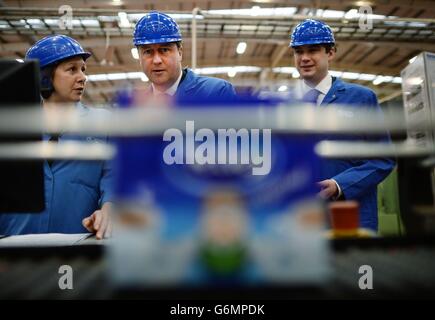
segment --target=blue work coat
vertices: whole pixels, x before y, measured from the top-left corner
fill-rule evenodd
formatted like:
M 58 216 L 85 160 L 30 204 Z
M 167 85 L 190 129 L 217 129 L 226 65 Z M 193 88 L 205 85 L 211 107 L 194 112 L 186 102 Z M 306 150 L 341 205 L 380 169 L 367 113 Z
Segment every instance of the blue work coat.
M 45 210 L 40 213 L 16 213 L 0 214 L 0 234 L 11 235 L 41 233 L 81 233 L 88 232 L 82 225 L 82 220 L 100 208 L 103 204 L 112 200 L 112 172 L 110 162 L 106 161 L 55 160 L 51 166 L 45 160 L 43 165 L 44 175 L 45 201 Z M 58 144 L 61 144 L 69 140 L 81 141 L 93 143 L 107 143 L 107 137 L 82 136 L 74 136 L 65 134 L 60 136 Z M 104 110 L 91 109 L 77 103 L 80 116 L 85 117 L 93 113 L 108 113 Z M 48 140 L 49 136 L 44 135 L 44 139 Z
M 179 85 L 176 92 L 176 99 L 181 103 L 201 100 L 204 101 L 212 102 L 216 100 L 229 101 L 236 99 L 236 93 L 234 88 L 231 83 L 219 78 L 202 76 L 195 74 L 191 69 L 186 69 L 182 71 L 185 72 Z
M 374 159 L 343 159 L 325 160 L 322 172 L 322 179 L 333 179 L 337 182 L 341 189 L 344 199 L 358 201 L 360 206 L 360 226 L 366 228 L 377 230 L 378 224 L 377 199 L 377 185 L 386 178 L 395 166 L 395 160 L 388 158 L 378 158 Z M 335 77 L 331 88 L 321 103 L 321 108 L 331 104 L 372 108 L 378 111 L 382 115 L 375 93 L 368 88 L 360 85 L 347 83 Z M 352 136 L 352 139 L 361 140 L 374 141 L 373 137 L 366 135 Z M 390 139 L 387 132 L 384 136 L 376 138 L 377 141 L 389 141 Z M 326 137 L 326 139 L 334 139 L 334 137 Z

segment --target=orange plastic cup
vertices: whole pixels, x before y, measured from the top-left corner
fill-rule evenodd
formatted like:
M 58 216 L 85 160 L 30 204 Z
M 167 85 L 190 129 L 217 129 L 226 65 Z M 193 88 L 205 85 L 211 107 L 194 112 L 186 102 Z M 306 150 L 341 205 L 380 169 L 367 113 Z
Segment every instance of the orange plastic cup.
M 358 231 L 359 225 L 359 206 L 358 202 L 354 201 L 337 201 L 329 204 L 329 210 L 332 230 L 339 232 L 353 233 Z

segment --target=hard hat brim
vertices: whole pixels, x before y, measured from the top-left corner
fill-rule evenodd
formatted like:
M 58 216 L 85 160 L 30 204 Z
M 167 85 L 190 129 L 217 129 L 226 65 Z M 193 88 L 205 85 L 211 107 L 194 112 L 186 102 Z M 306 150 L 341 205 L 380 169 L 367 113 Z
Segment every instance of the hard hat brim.
M 289 46 L 293 48 L 302 46 L 307 45 L 315 45 L 330 44 L 334 44 L 336 43 L 332 41 L 316 40 L 312 40 L 314 41 L 305 42 L 307 41 L 299 42 L 290 43 Z
M 55 63 L 60 63 L 66 60 L 76 57 L 80 56 L 81 57 L 86 61 L 92 54 L 88 52 L 82 52 L 84 53 L 79 53 L 68 55 L 65 56 L 58 60 L 56 60 L 39 66 L 42 68 L 46 67 Z
M 167 37 L 169 38 L 150 39 L 139 39 L 135 41 L 134 40 L 134 45 L 137 46 L 151 44 L 157 44 L 170 43 L 182 41 L 182 39 L 178 37 Z

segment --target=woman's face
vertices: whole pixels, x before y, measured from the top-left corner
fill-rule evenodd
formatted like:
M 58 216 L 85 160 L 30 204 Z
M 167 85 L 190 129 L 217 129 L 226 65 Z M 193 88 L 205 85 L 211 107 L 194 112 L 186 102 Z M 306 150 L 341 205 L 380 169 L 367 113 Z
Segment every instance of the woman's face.
M 84 92 L 86 78 L 85 74 L 86 68 L 86 64 L 82 57 L 75 57 L 70 59 L 69 59 L 62 62 L 57 66 L 54 72 L 52 81 L 54 90 L 53 94 L 49 98 L 50 102 L 55 102 L 72 103 L 80 101 Z

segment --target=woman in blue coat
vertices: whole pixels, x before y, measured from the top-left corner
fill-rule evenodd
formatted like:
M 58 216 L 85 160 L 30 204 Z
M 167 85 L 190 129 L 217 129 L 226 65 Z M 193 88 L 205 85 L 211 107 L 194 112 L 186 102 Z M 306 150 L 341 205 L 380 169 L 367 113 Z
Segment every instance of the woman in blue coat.
M 44 162 L 45 210 L 40 213 L 30 213 L 4 214 L 0 215 L 0 234 L 11 235 L 41 233 L 74 233 L 95 232 L 98 240 L 111 234 L 111 225 L 109 213 L 112 198 L 111 187 L 111 179 L 112 175 L 109 163 L 105 161 L 75 161 L 56 160 Z M 26 59 L 38 59 L 41 71 L 41 93 L 44 108 L 60 108 L 67 104 L 75 106 L 81 116 L 86 117 L 94 113 L 102 113 L 106 111 L 87 108 L 80 103 L 86 85 L 86 60 L 92 54 L 85 52 L 77 41 L 65 35 L 56 35 L 46 37 L 38 41 L 27 51 Z M 58 135 L 44 135 L 44 140 L 49 140 L 61 144 L 69 140 L 92 142 L 106 142 L 107 137 L 79 136 L 74 136 L 67 134 Z

